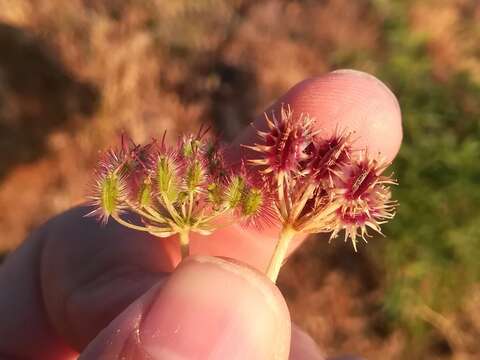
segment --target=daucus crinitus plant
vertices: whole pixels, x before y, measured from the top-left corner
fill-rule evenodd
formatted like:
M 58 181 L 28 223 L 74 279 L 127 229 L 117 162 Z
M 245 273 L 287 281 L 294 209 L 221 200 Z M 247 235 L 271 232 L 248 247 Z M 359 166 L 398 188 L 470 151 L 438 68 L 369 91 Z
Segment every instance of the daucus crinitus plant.
M 330 233 L 330 239 L 337 237 L 340 232 L 344 231 L 345 242 L 350 237 L 356 252 L 358 238 L 366 240 L 369 228 L 381 234 L 380 225 L 393 217 L 396 203 L 392 200 L 389 186 L 396 183 L 391 177 L 382 175 L 388 164 L 376 159 L 371 158 L 366 150 L 354 150 L 350 133 L 338 131 L 328 138 L 321 138 L 319 132 L 315 131 L 312 118 L 304 114 L 297 115 L 288 107 L 283 107 L 279 118 L 266 116 L 267 130 L 257 131 L 259 142 L 252 146 L 244 145 L 256 152 L 257 156 L 249 160 L 250 164 L 258 168 L 275 194 L 274 199 L 275 206 L 281 225 L 281 230 L 277 244 L 267 270 L 267 276 L 275 282 L 287 252 L 290 241 L 296 233 Z
M 144 231 L 159 237 L 167 237 L 178 234 L 182 258 L 189 255 L 189 234 L 193 232 L 205 235 L 211 234 L 218 226 L 222 226 L 235 218 L 247 225 L 255 224 L 273 217 L 273 204 L 269 199 L 268 192 L 261 186 L 256 184 L 246 172 L 245 166 L 233 168 L 225 162 L 222 146 L 216 141 L 205 140 L 205 132 L 200 131 L 195 135 L 184 135 L 174 148 L 166 145 L 164 136 L 161 141 L 153 140 L 145 145 L 138 145 L 123 135 L 119 149 L 111 149 L 102 156 L 97 166 L 94 185 L 90 200 L 93 209 L 88 215 L 97 217 L 102 223 L 106 223 L 110 217 L 125 226 L 140 231 Z M 132 220 L 132 213 L 137 215 L 136 221 Z
M 119 149 L 107 151 L 98 163 L 91 203 L 95 208 L 87 215 L 97 216 L 104 224 L 111 217 L 124 226 L 162 237 L 178 235 L 182 257 L 189 255 L 189 234 L 193 232 L 205 235 L 210 234 L 217 228 L 238 220 L 247 226 L 257 226 L 263 223 L 280 223 L 280 234 L 266 274 L 275 283 L 290 242 L 296 234 L 329 233 L 331 240 L 343 232 L 345 241 L 350 238 L 356 252 L 359 237 L 366 241 L 369 229 L 381 233 L 380 226 L 394 216 L 396 202 L 392 200 L 389 186 L 397 183 L 389 176 L 382 175 L 388 164 L 379 159 L 375 159 L 365 150 L 354 150 L 351 134 L 346 131 L 337 131 L 326 139 L 315 129 L 313 119 L 305 114 L 295 115 L 289 107 L 282 107 L 279 118 L 266 116 L 267 129 L 258 132 L 258 141 L 255 145 L 242 145 L 254 151 L 255 157 L 241 162 L 241 166 L 230 166 L 225 160 L 223 147 L 217 142 L 205 139 L 205 132 L 183 136 L 174 147 L 166 146 L 165 135 L 161 141 L 153 140 L 145 145 L 138 145 L 124 136 Z M 131 213 L 137 214 L 137 221 L 132 220 Z

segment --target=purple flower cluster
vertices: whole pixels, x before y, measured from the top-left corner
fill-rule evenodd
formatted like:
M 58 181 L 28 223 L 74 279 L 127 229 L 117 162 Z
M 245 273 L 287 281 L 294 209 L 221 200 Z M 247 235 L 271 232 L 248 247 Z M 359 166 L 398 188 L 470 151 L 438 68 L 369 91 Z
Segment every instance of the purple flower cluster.
M 333 136 L 322 138 L 319 131 L 315 131 L 313 119 L 305 114 L 296 115 L 287 107 L 283 107 L 279 117 L 266 118 L 267 130 L 257 132 L 260 140 L 257 144 L 247 147 L 258 153 L 257 157 L 249 160 L 250 164 L 257 166 L 267 179 L 271 189 L 275 192 L 275 205 L 282 224 L 294 232 L 315 233 L 331 233 L 331 238 L 335 238 L 344 229 L 345 239 L 350 238 L 356 251 L 358 236 L 364 239 L 369 236 L 368 227 L 381 234 L 380 225 L 393 217 L 396 203 L 392 200 L 389 185 L 396 183 L 391 177 L 382 175 L 387 165 L 379 160 L 370 158 L 366 150 L 354 150 L 352 138 L 352 134 L 337 130 Z

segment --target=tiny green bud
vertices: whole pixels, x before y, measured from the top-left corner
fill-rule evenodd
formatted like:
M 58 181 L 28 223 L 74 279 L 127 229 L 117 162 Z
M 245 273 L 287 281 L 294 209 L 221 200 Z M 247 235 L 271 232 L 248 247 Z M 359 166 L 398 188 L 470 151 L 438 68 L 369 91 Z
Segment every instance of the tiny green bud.
M 173 203 L 177 200 L 179 192 L 178 188 L 177 175 L 175 170 L 175 166 L 172 159 L 166 156 L 158 157 L 157 166 L 157 172 L 156 176 L 157 184 L 157 190 L 167 198 L 167 200 Z
M 239 204 L 242 199 L 243 192 L 245 187 L 245 184 L 244 179 L 240 176 L 234 176 L 231 180 L 227 187 L 226 194 L 227 201 L 230 208 L 236 208 Z
M 149 181 L 145 181 L 141 186 L 139 190 L 138 197 L 138 202 L 140 206 L 141 207 L 146 206 L 150 206 L 151 202 L 151 182 Z
M 185 158 L 193 158 L 198 151 L 201 145 L 200 141 L 196 139 L 189 138 L 184 140 L 184 142 L 182 146 L 182 153 Z
M 188 191 L 191 192 L 196 191 L 201 184 L 202 184 L 205 173 L 205 172 L 200 162 L 195 160 L 188 167 L 186 177 L 186 186 Z
M 248 217 L 257 214 L 260 210 L 263 203 L 263 198 L 261 190 L 256 188 L 245 189 L 241 201 L 241 209 L 242 215 Z
M 210 183 L 212 184 L 209 184 L 207 189 L 208 191 L 208 197 L 209 201 L 213 204 L 213 206 L 218 208 L 218 207 L 222 205 L 224 201 L 223 196 L 223 190 L 221 186 L 215 183 Z
M 116 172 L 112 171 L 107 173 L 101 181 L 100 186 L 101 193 L 100 198 L 100 205 L 106 217 L 110 216 L 110 215 L 115 213 L 118 209 L 119 195 L 120 197 L 121 189 L 120 180 Z

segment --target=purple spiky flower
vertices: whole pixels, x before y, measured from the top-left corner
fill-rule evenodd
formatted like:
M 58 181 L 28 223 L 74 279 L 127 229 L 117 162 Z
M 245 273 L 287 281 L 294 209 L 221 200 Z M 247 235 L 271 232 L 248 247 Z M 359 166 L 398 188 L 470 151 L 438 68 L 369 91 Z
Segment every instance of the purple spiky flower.
M 306 147 L 310 144 L 310 140 L 312 136 L 312 119 L 307 116 L 302 115 L 295 117 L 293 111 L 288 107 L 282 107 L 281 111 L 280 120 L 273 113 L 270 119 L 266 114 L 265 119 L 268 127 L 268 131 L 256 131 L 262 142 L 251 146 L 244 145 L 244 146 L 262 154 L 260 158 L 250 160 L 251 164 L 262 166 L 262 173 L 269 174 L 287 173 L 293 171 L 298 171 L 302 161 L 306 160 L 307 156 L 305 152 Z
M 338 129 L 329 137 L 320 137 L 320 131 L 314 131 L 314 120 L 305 114 L 295 115 L 289 107 L 283 107 L 280 112 L 280 119 L 266 117 L 267 131 L 257 131 L 260 142 L 253 146 L 245 146 L 258 154 L 249 160 L 249 164 L 259 167 L 260 172 L 267 178 L 274 196 L 274 203 L 282 225 L 279 241 L 267 273 L 273 280 L 277 277 L 280 266 L 291 238 L 297 233 L 331 233 L 331 238 L 336 237 L 340 231 L 345 231 L 345 239 L 350 238 L 356 251 L 358 237 L 368 237 L 368 227 L 380 233 L 380 225 L 393 217 L 395 205 L 388 186 L 396 183 L 390 177 L 381 175 L 387 166 L 376 160 L 370 158 L 366 151 L 353 151 L 352 134 L 345 130 Z
M 391 192 L 388 185 L 394 185 L 397 183 L 389 176 L 381 175 L 388 165 L 375 160 L 369 159 L 365 151 L 360 159 L 351 164 L 340 173 L 339 181 L 337 185 L 338 201 L 342 204 L 337 211 L 338 219 L 337 229 L 332 233 L 332 237 L 336 237 L 339 231 L 345 230 L 345 238 L 350 237 L 356 251 L 356 241 L 358 235 L 366 241 L 366 237 L 369 237 L 368 228 L 369 228 L 382 235 L 380 225 L 393 218 L 395 210 L 396 202 L 391 199 Z

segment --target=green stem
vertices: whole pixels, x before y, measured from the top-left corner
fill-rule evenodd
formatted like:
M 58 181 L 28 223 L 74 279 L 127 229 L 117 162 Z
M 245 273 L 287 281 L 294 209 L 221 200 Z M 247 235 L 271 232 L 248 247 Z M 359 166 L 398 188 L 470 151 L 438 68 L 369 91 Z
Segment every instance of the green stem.
M 279 272 L 282 265 L 286 256 L 289 246 L 291 240 L 297 232 L 291 226 L 287 225 L 281 231 L 273 254 L 271 258 L 270 262 L 266 271 L 266 276 L 272 280 L 275 283 L 278 277 Z
M 131 202 L 127 202 L 127 203 L 132 211 L 143 217 L 156 222 L 160 223 L 164 223 L 166 222 L 163 217 L 156 217 L 138 208 L 133 204 Z
M 179 232 L 180 244 L 181 256 L 182 260 L 189 256 L 189 233 L 190 233 L 189 229 L 181 229 L 183 230 Z
M 161 193 L 161 201 L 165 207 L 165 208 L 169 213 L 172 218 L 175 222 L 175 223 L 179 224 L 182 222 L 182 218 L 178 213 L 175 208 L 168 199 L 165 194 Z
M 112 218 L 116 220 L 120 224 L 132 229 L 142 231 L 148 232 L 150 231 L 148 228 L 141 226 L 136 225 L 122 219 L 117 215 L 111 214 Z
M 189 192 L 189 205 L 187 219 L 187 221 L 189 224 L 192 216 L 193 210 L 194 196 L 193 192 Z

